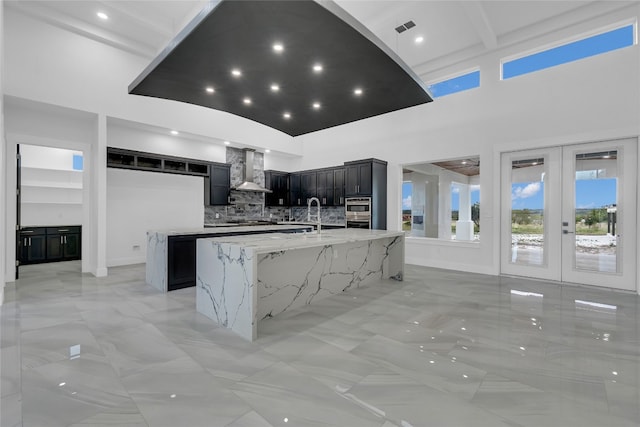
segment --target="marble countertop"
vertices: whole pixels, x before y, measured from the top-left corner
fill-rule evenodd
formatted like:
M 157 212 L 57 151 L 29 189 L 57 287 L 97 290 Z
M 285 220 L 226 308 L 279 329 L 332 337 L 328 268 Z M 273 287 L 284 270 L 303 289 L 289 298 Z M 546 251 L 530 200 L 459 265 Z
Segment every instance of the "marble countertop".
M 276 233 L 257 235 L 231 236 L 205 239 L 210 240 L 215 243 L 222 243 L 251 249 L 258 253 L 266 253 L 322 246 L 334 245 L 360 241 L 398 237 L 406 235 L 403 231 L 374 230 L 350 228 L 345 229 L 323 230 L 319 233 L 302 233 L 292 234 Z
M 317 225 L 317 222 L 311 221 L 281 221 L 277 223 L 283 225 Z M 333 223 L 321 222 L 321 226 L 334 226 L 345 227 L 346 229 L 346 223 Z
M 252 231 L 252 232 L 285 230 L 302 229 L 308 229 L 309 225 L 299 224 L 301 225 L 279 225 L 276 224 L 272 225 L 237 226 L 224 226 L 205 228 L 190 228 L 170 230 L 150 230 L 146 233 L 151 233 L 160 234 L 168 236 L 174 236 L 198 234 L 207 234 L 212 235 L 221 233 L 240 232 Z

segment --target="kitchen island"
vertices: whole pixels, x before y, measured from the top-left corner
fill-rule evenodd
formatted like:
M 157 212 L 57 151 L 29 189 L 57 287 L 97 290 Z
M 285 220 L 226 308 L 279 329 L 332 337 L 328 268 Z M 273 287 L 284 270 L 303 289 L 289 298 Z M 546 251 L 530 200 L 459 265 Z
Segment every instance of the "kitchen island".
M 222 224 L 224 225 L 207 228 L 164 230 L 153 230 L 147 232 L 147 240 L 146 283 L 163 292 L 169 291 L 186 287 L 195 286 L 196 268 L 196 239 L 203 238 L 221 236 L 251 235 L 269 233 L 294 233 L 311 232 L 314 227 L 302 225 L 260 225 L 240 226 L 232 224 Z
M 338 293 L 387 278 L 402 280 L 404 272 L 404 232 L 398 231 L 350 229 L 324 231 L 316 234 L 278 234 L 198 239 L 197 244 L 196 310 L 248 340 L 256 340 L 259 321 Z

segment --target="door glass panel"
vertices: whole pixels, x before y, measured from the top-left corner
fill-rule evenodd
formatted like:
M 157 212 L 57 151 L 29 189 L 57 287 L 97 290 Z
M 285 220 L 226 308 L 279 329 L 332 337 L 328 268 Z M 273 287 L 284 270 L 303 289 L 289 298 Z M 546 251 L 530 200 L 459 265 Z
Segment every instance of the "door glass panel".
M 512 161 L 511 180 L 511 252 L 510 263 L 535 266 L 541 266 L 546 264 L 545 251 L 544 190 L 544 182 L 545 170 L 544 157 Z
M 617 205 L 618 181 L 617 177 L 618 151 L 607 151 L 605 152 L 581 153 L 576 155 L 575 162 L 575 259 L 574 263 L 576 270 L 585 270 L 614 273 L 618 272 L 617 235 Z

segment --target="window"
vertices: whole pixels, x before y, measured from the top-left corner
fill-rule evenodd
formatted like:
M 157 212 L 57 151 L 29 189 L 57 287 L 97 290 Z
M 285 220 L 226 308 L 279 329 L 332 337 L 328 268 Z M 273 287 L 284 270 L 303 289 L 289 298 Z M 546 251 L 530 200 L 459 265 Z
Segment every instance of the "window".
M 425 237 L 458 241 L 475 241 L 479 239 L 480 227 L 480 214 L 479 157 L 471 157 L 437 162 L 407 165 L 403 166 L 402 201 L 402 229 L 414 237 Z
M 599 34 L 529 55 L 508 61 L 502 63 L 502 79 L 507 79 L 529 73 L 596 55 L 625 47 L 632 46 L 635 42 L 634 29 L 635 25 L 631 24 L 617 29 Z
M 78 171 L 82 171 L 83 169 L 83 156 L 78 154 L 73 154 L 73 162 L 72 169 Z
M 455 77 L 428 85 L 428 88 L 435 99 L 440 97 L 467 90 L 475 88 L 480 86 L 480 71 L 477 70 L 472 72 Z

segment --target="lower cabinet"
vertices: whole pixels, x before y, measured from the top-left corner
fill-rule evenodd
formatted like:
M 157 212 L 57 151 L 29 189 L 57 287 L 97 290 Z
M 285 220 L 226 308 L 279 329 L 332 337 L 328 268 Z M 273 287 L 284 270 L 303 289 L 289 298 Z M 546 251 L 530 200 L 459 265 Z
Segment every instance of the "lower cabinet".
M 81 259 L 81 226 L 61 226 L 59 227 L 29 227 L 21 229 L 20 234 L 20 240 L 19 261 L 20 265 L 51 262 L 75 260 Z
M 202 237 L 197 235 L 188 235 L 184 236 L 172 236 L 168 238 L 168 280 L 167 282 L 169 291 L 192 286 L 195 286 L 196 270 L 196 239 Z
M 46 228 L 38 228 L 35 227 L 31 228 L 25 228 L 20 231 L 20 245 L 19 258 L 20 264 L 32 264 L 46 262 Z

